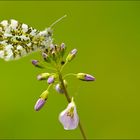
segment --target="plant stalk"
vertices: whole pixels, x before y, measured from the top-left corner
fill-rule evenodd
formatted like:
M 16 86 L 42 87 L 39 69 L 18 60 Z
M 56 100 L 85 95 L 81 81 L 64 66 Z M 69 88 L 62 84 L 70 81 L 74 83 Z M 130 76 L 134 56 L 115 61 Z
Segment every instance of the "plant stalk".
M 64 94 L 69 104 L 71 101 L 71 99 L 64 84 L 63 79 L 61 73 L 62 72 L 58 72 L 59 75 L 59 79 L 62 85 L 63 91 L 64 89 Z M 78 123 L 79 128 L 84 140 L 87 140 L 87 138 L 85 134 L 84 130 L 80 121 L 79 119 L 79 125 Z

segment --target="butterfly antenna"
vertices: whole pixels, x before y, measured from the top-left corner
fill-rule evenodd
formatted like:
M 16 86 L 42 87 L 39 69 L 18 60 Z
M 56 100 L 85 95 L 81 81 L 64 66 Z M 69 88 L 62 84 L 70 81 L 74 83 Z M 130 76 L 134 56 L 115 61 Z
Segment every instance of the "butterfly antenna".
M 66 17 L 68 16 L 66 15 L 63 16 L 51 24 L 50 28 L 51 28 L 60 21 Z

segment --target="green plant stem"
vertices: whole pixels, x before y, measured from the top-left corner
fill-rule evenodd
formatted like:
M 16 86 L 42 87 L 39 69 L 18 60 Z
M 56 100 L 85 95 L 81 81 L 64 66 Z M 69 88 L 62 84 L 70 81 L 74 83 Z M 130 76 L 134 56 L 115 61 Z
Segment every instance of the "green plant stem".
M 62 78 L 61 72 L 58 72 L 59 76 L 59 79 L 62 85 L 63 91 L 64 89 L 64 94 L 66 98 L 69 103 L 71 102 L 71 99 L 67 91 L 63 81 L 63 76 Z M 79 128 L 84 140 L 87 140 L 84 130 L 80 121 L 79 119 L 79 125 L 78 123 L 79 127 Z

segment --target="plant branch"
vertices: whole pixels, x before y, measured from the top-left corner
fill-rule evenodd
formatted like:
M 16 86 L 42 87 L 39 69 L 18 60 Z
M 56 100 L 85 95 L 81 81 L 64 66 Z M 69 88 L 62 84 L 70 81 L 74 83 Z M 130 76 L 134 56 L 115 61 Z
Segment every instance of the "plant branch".
M 62 85 L 63 91 L 64 89 L 64 94 L 66 98 L 69 103 L 71 102 L 71 99 L 64 84 L 63 79 L 61 73 L 62 72 L 58 72 L 59 76 L 59 79 Z M 78 123 L 79 127 L 79 128 L 84 140 L 87 140 L 84 130 L 80 121 L 79 119 L 79 125 Z

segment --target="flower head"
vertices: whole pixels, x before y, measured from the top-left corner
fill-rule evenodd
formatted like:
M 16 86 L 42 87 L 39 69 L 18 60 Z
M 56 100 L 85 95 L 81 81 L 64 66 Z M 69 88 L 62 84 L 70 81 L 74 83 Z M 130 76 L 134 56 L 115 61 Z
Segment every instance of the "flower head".
M 60 113 L 59 118 L 59 120 L 63 126 L 65 130 L 69 130 L 76 129 L 79 123 L 79 118 L 77 113 L 76 106 L 73 100 L 73 98 L 71 102 L 72 103 L 69 103 L 66 109 Z

